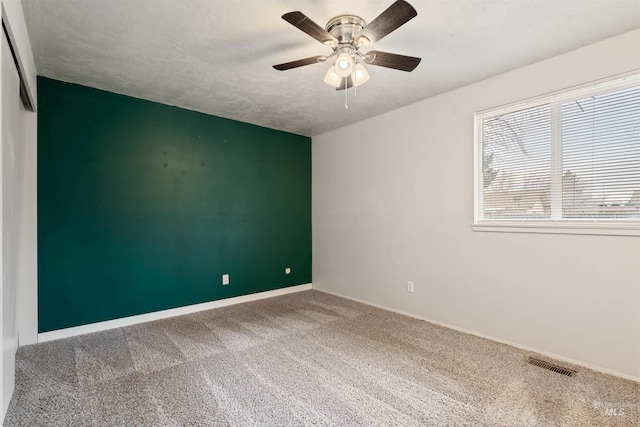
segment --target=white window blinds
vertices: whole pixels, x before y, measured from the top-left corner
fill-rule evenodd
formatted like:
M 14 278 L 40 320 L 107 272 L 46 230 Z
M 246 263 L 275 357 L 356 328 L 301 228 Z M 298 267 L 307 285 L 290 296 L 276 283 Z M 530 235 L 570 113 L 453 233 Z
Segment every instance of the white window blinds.
M 562 104 L 562 194 L 563 218 L 640 218 L 640 85 L 612 92 L 580 99 Z
M 560 93 L 496 110 L 480 113 L 475 115 L 476 137 L 475 210 L 476 222 L 540 222 L 569 223 L 577 221 L 599 221 L 607 223 L 625 221 L 640 224 L 640 79 L 637 74 L 620 79 Z

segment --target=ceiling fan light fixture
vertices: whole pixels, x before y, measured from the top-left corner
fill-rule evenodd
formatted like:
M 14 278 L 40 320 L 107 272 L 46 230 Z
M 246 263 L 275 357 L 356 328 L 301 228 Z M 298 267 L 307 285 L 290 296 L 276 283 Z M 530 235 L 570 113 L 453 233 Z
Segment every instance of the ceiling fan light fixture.
M 352 74 L 354 65 L 354 60 L 350 53 L 344 52 L 337 56 L 334 68 L 336 73 L 341 77 L 347 77 Z
M 328 84 L 337 88 L 340 87 L 342 79 L 336 72 L 332 66 L 327 72 L 324 79 L 324 82 Z
M 358 63 L 355 68 L 353 81 L 354 79 L 354 84 L 356 87 L 368 81 L 370 78 L 369 74 L 365 68 L 362 64 Z
M 373 50 L 366 53 L 360 52 L 360 48 L 376 43 L 418 15 L 417 11 L 405 0 L 395 0 L 391 5 L 368 24 L 359 16 L 351 14 L 344 14 L 336 16 L 328 21 L 325 27 L 321 27 L 299 10 L 283 14 L 281 18 L 321 43 L 331 48 L 333 52 L 329 55 L 320 55 L 274 65 L 274 69 L 282 71 L 326 61 L 330 59 L 335 59 L 329 70 L 325 73 L 324 81 L 339 91 L 345 90 L 345 108 L 346 104 L 347 89 L 361 85 L 368 81 L 371 77 L 363 65 L 371 65 L 409 72 L 414 70 L 420 62 L 421 58 Z

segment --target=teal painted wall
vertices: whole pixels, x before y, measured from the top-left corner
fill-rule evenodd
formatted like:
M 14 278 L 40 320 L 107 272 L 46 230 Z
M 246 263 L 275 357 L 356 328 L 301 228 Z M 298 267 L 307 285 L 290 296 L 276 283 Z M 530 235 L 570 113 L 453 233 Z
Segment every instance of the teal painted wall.
M 38 181 L 39 333 L 48 331 L 311 282 L 311 142 L 310 138 L 40 77 L 38 81 L 39 104 L 38 123 Z M 221 286 L 221 274 L 230 274 L 230 286 Z M 285 275 L 285 267 L 293 269 L 290 275 Z

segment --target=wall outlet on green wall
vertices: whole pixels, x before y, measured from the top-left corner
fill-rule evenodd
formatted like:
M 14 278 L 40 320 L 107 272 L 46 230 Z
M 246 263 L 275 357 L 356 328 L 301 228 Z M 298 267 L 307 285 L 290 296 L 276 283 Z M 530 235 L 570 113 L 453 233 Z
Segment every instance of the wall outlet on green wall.
M 229 285 L 230 281 L 230 279 L 229 274 L 223 274 L 222 277 L 222 285 Z

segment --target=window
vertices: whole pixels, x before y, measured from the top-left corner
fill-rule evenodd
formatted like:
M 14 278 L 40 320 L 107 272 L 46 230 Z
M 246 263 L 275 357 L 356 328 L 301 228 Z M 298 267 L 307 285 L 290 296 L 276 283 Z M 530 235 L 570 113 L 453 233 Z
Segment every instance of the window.
M 640 235 L 640 75 L 632 75 L 622 78 L 562 92 L 475 115 L 475 215 L 474 230 L 487 231 L 569 232 L 578 233 Z

